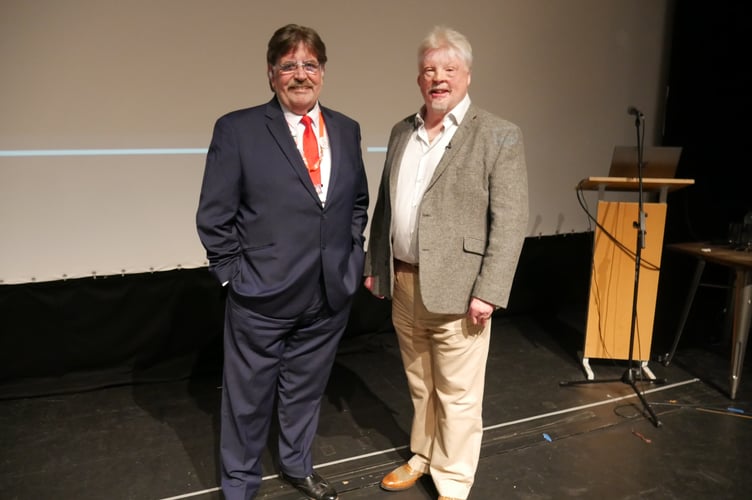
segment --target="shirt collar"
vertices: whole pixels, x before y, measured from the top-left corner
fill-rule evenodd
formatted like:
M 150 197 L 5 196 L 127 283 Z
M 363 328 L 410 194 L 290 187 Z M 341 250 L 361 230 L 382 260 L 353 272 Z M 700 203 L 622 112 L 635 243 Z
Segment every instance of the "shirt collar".
M 451 120 L 455 126 L 460 124 L 469 109 L 471 102 L 469 94 L 466 94 L 460 102 L 451 110 L 446 114 L 443 120 L 446 124 L 446 120 Z M 424 124 L 423 114 L 425 110 L 425 104 L 415 116 L 415 127 L 418 128 Z
M 302 117 L 302 116 L 294 113 L 288 109 L 280 102 L 280 105 L 283 111 L 286 120 L 291 127 L 296 127 L 299 123 Z M 321 112 L 320 107 L 318 101 L 317 101 L 313 108 L 306 114 L 311 117 L 313 124 L 313 128 L 317 131 L 319 124 L 319 116 Z

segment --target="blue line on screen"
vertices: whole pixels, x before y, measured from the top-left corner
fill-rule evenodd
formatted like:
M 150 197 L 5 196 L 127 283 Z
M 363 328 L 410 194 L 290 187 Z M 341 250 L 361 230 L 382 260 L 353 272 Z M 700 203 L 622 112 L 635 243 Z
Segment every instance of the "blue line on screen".
M 170 155 L 193 154 L 207 154 L 207 148 L 142 148 L 140 149 L 69 149 L 47 150 L 0 150 L 0 157 L 32 157 L 55 156 L 100 156 L 123 155 Z
M 207 148 L 143 148 L 139 149 L 65 149 L 43 150 L 0 150 L 0 157 L 44 157 L 67 156 L 117 156 L 140 155 L 184 155 L 199 154 L 203 155 L 207 153 Z M 373 153 L 386 152 L 387 147 L 368 147 L 366 152 Z

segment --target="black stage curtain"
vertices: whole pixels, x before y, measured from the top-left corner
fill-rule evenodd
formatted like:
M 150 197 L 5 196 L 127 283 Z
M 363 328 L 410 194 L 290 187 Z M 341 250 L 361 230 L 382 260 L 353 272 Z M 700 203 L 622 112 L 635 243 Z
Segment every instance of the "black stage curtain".
M 0 399 L 90 390 L 115 385 L 173 380 L 204 372 L 220 372 L 222 360 L 222 337 L 225 293 L 205 268 L 141 274 L 0 286 Z M 391 328 L 389 303 L 375 299 L 364 290 L 356 296 L 346 335 L 387 330 Z
M 221 374 L 224 292 L 205 268 L 0 286 L 0 399 L 25 397 L 91 390 L 114 385 L 155 382 L 185 378 L 200 373 Z M 568 235 L 528 238 L 524 246 L 508 309 L 499 315 L 537 311 L 553 317 L 573 308 L 583 313 L 587 298 L 592 232 Z M 355 297 L 345 336 L 392 332 L 390 301 L 376 299 L 362 287 Z
M 179 378 L 216 365 L 221 352 L 223 301 L 220 288 L 205 269 L 198 269 L 4 286 L 0 287 L 0 304 L 2 332 L 0 336 L 0 397 L 15 397 L 92 389 L 112 385 Z

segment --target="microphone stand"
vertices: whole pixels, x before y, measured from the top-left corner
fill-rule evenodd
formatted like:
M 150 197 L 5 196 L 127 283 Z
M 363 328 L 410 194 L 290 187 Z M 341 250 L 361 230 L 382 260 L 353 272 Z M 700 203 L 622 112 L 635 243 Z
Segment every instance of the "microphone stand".
M 631 320 L 629 344 L 629 351 L 627 369 L 621 378 L 613 379 L 568 381 L 561 381 L 559 386 L 581 385 L 586 384 L 622 382 L 630 386 L 638 397 L 643 405 L 655 427 L 660 427 L 662 424 L 652 408 L 636 385 L 637 376 L 640 372 L 640 368 L 635 368 L 633 350 L 636 330 L 637 310 L 642 250 L 645 246 L 645 235 L 646 231 L 645 224 L 646 216 L 643 205 L 643 169 L 644 165 L 643 158 L 643 138 L 644 130 L 643 123 L 644 115 L 633 106 L 627 111 L 635 116 L 635 122 L 637 145 L 638 187 L 638 220 L 632 223 L 637 230 L 637 242 L 635 254 L 635 270 Z

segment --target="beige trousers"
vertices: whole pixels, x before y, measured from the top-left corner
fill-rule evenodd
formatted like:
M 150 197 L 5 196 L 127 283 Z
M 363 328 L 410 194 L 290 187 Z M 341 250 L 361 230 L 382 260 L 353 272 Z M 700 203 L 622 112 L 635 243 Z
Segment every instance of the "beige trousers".
M 408 462 L 413 469 L 430 474 L 440 495 L 462 499 L 469 495 L 479 460 L 482 436 L 482 404 L 486 364 L 490 339 L 490 320 L 482 327 L 472 325 L 466 315 L 448 315 L 429 312 L 422 303 L 417 270 L 396 270 L 393 296 L 392 315 L 414 408 L 410 445 L 414 455 Z

